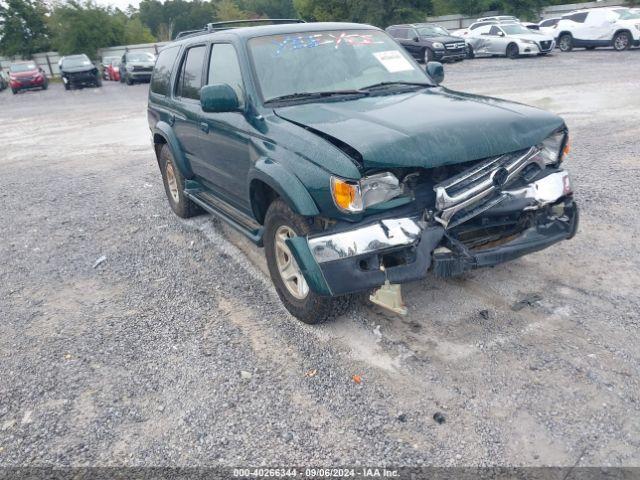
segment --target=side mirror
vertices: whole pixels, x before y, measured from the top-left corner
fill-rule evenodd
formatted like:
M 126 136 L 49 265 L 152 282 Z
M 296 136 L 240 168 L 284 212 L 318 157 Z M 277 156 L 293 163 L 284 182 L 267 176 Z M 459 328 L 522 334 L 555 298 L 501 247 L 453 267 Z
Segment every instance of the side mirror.
M 497 35 L 501 37 L 504 37 L 505 36 L 504 32 L 500 31 L 499 31 Z
M 445 74 L 443 65 L 439 62 L 432 61 L 427 63 L 426 68 L 426 72 L 438 86 L 444 79 Z
M 200 94 L 200 100 L 201 106 L 204 112 L 214 113 L 218 113 L 238 111 L 240 107 L 238 96 L 231 86 L 227 84 L 215 84 L 202 87 Z
M 417 36 L 413 38 L 413 41 L 417 43 L 418 42 L 420 41 L 419 36 L 418 38 Z

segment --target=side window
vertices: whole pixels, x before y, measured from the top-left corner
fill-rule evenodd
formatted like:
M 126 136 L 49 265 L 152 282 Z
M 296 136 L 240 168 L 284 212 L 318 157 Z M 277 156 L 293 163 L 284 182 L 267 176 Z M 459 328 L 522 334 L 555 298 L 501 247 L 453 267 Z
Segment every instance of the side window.
M 403 39 L 408 39 L 409 35 L 408 34 L 409 30 L 405 28 L 401 28 L 403 29 L 398 29 L 396 32 L 396 37 L 394 38 Z
M 150 88 L 152 92 L 167 96 L 170 90 L 169 86 L 174 64 L 180 49 L 180 47 L 178 46 L 173 47 L 162 50 L 159 54 L 153 71 Z
M 186 53 L 182 65 L 181 71 L 176 90 L 176 95 L 184 98 L 199 99 L 199 95 L 202 84 L 202 72 L 205 55 L 206 47 L 203 45 L 189 48 Z
M 496 36 L 500 34 L 501 30 L 496 26 L 492 26 L 489 32 L 490 35 L 492 35 Z
M 387 32 L 390 36 L 394 38 L 398 38 L 398 30 L 394 28 L 389 28 Z
M 587 17 L 588 13 L 589 12 L 584 12 L 580 13 L 576 13 L 569 16 L 568 18 L 573 21 L 579 23 L 584 23 Z
M 214 44 L 212 47 L 208 73 L 207 85 L 224 83 L 230 85 L 235 91 L 240 102 L 241 108 L 244 104 L 244 86 L 239 63 L 236 51 L 233 45 L 229 44 Z
M 489 34 L 490 31 L 492 27 L 490 26 L 492 25 L 484 25 L 474 30 L 474 35 L 476 35 L 481 34 L 479 35 Z
M 419 36 L 416 30 L 414 29 L 410 29 L 408 30 L 409 36 L 408 38 L 412 40 L 416 38 L 419 38 Z

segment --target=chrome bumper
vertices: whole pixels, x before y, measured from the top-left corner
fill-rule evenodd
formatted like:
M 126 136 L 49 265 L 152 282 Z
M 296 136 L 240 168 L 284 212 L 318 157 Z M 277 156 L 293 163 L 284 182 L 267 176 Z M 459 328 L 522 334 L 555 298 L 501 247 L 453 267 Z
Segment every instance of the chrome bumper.
M 424 228 L 417 218 L 402 218 L 382 220 L 374 224 L 338 233 L 309 238 L 308 242 L 311 253 L 318 264 L 379 252 L 417 243 Z M 533 200 L 532 205 L 524 210 L 533 210 L 554 202 L 572 192 L 569 174 L 565 171 L 559 171 L 532 183 L 523 188 L 502 191 L 500 198 L 517 198 Z M 510 178 L 532 161 L 531 156 L 525 155 L 518 158 L 507 172 Z M 447 186 L 441 186 L 438 206 L 446 206 L 448 202 L 444 199 L 451 199 L 444 190 Z M 467 195 L 458 204 L 468 205 L 467 199 L 476 199 L 478 195 L 486 194 L 480 188 L 475 194 Z M 440 210 L 440 218 L 451 218 L 449 214 L 453 206 Z M 494 191 L 496 187 L 492 183 L 493 175 L 488 185 L 483 181 L 482 186 Z M 525 162 L 525 158 L 530 161 Z

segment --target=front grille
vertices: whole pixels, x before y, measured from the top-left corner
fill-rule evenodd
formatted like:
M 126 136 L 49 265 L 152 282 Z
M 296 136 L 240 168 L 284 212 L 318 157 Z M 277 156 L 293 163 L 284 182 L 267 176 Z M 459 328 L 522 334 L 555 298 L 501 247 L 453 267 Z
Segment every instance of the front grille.
M 552 42 L 550 41 L 542 41 L 541 40 L 540 45 L 541 50 L 549 50 L 551 47 Z
M 135 66 L 133 68 L 134 71 L 139 72 L 151 72 L 153 68 L 153 67 Z
M 527 166 L 535 164 L 544 169 L 544 162 L 539 156 L 537 147 L 531 148 L 510 153 L 487 159 L 460 173 L 434 186 L 436 197 L 437 220 L 447 228 L 459 225 L 474 217 L 505 199 L 500 190 L 518 179 Z
M 467 47 L 466 46 L 465 42 L 459 42 L 455 43 L 451 43 L 445 44 L 446 49 L 464 49 Z

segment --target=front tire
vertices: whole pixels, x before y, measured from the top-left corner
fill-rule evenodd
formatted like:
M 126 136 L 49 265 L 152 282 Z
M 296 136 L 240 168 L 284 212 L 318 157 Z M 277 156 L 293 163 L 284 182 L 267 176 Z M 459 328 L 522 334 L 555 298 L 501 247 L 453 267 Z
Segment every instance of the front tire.
M 570 52 L 573 48 L 573 39 L 571 35 L 569 34 L 564 34 L 559 38 L 558 43 L 558 45 L 559 49 L 563 52 Z
M 312 230 L 306 218 L 294 213 L 284 201 L 277 199 L 270 205 L 265 219 L 264 245 L 266 258 L 270 274 L 278 295 L 286 309 L 294 316 L 303 322 L 309 324 L 318 324 L 342 312 L 349 305 L 349 297 L 335 297 L 321 296 L 313 292 L 309 287 L 295 259 L 286 243 L 286 238 L 309 235 Z
M 631 45 L 632 41 L 629 32 L 619 32 L 614 36 L 613 41 L 613 48 L 617 51 L 623 51 L 629 49 Z
M 126 76 L 126 80 L 125 80 L 127 85 L 129 86 L 133 85 L 133 80 L 129 77 L 131 76 Z
M 467 47 L 467 51 L 466 56 L 468 59 L 474 59 L 475 57 L 475 53 L 473 48 L 472 45 L 469 44 Z
M 507 46 L 506 52 L 506 56 L 511 59 L 517 59 L 519 56 L 519 49 L 517 45 L 513 43 Z
M 429 48 L 426 48 L 424 52 L 423 58 L 425 63 L 426 64 L 433 60 L 434 56 L 434 52 Z
M 102 78 L 98 77 L 96 80 L 96 87 L 101 87 L 102 85 Z
M 182 218 L 189 218 L 200 214 L 202 211 L 199 206 L 186 197 L 184 192 L 185 186 L 185 180 L 176 165 L 169 146 L 165 143 L 161 149 L 159 157 L 159 162 L 166 194 L 170 205 L 175 214 Z

